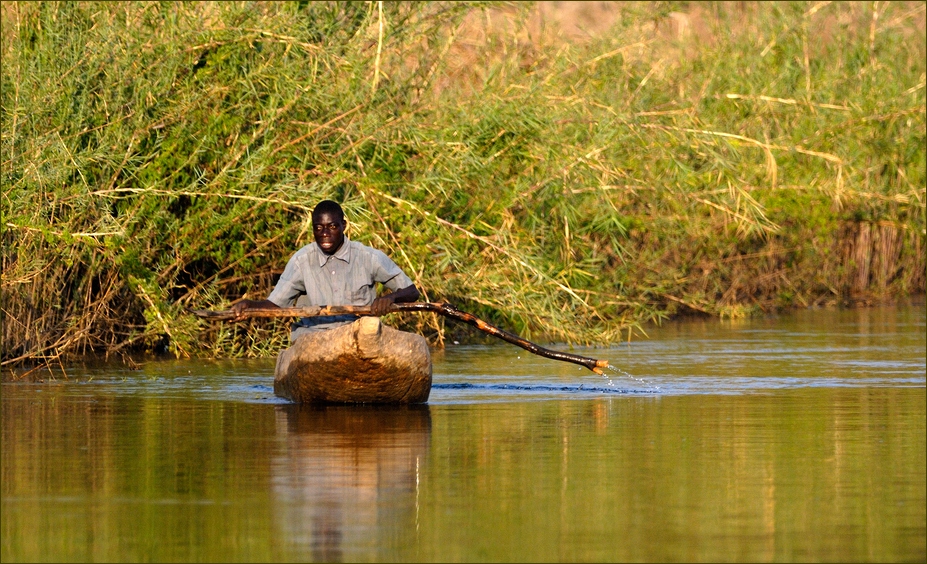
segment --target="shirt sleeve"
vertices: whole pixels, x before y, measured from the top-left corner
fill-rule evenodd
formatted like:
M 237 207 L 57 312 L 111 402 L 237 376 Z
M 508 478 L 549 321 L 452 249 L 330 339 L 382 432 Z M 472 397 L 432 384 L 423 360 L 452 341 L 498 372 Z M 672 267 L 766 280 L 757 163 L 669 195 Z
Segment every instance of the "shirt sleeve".
M 382 284 L 391 291 L 396 291 L 407 287 L 413 285 L 412 281 L 386 254 L 381 251 L 373 249 L 373 255 L 375 265 L 374 274 L 374 280 Z
M 295 253 L 288 262 L 276 285 L 270 294 L 267 299 L 280 307 L 289 307 L 298 296 L 306 293 L 305 284 L 302 276 L 300 272 L 301 253 Z

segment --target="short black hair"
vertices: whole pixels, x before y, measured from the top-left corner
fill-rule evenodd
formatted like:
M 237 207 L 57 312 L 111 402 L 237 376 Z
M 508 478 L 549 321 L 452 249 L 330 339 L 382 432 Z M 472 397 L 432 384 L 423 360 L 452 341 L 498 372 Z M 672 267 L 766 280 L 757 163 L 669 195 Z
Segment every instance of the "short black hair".
M 328 213 L 338 217 L 342 222 L 345 218 L 342 207 L 338 203 L 331 200 L 323 200 L 317 204 L 312 213 L 313 223 L 317 217 L 324 213 Z

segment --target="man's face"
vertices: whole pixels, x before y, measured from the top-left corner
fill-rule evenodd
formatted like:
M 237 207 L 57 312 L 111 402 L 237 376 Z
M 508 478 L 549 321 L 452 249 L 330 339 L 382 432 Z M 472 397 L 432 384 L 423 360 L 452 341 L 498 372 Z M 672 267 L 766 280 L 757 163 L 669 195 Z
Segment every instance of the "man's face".
M 346 220 L 328 212 L 323 212 L 318 215 L 313 217 L 313 232 L 315 241 L 324 254 L 331 255 L 337 252 L 340 248 L 344 241 L 344 234 L 346 226 Z

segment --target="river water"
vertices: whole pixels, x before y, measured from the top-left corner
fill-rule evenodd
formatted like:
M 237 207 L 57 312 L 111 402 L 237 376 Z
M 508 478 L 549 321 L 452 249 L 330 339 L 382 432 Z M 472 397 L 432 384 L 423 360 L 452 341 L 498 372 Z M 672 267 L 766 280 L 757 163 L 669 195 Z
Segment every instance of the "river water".
M 925 561 L 925 544 L 927 324 L 924 305 L 846 310 L 806 310 L 759 320 L 674 322 L 648 331 L 648 337 L 606 348 L 574 349 L 575 354 L 608 359 L 615 368 L 603 377 L 575 365 L 538 357 L 512 345 L 454 346 L 434 354 L 434 387 L 428 404 L 416 407 L 300 407 L 275 398 L 272 389 L 273 360 L 247 361 L 157 360 L 132 371 L 120 365 L 74 365 L 44 376 L 46 381 L 2 383 L 2 484 L 0 560 L 4 562 L 75 561 L 195 561 L 226 562 L 305 561 L 665 561 L 669 562 L 768 561 Z

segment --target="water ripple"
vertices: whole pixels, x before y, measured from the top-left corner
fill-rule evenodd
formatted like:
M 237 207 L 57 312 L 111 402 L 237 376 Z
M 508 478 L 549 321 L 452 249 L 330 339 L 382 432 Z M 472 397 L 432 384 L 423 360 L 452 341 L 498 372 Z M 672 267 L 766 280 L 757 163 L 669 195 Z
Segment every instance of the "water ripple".
M 589 393 L 610 394 L 652 394 L 653 390 L 620 389 L 622 388 L 579 385 L 518 384 L 484 384 L 462 383 L 450 383 L 446 384 L 433 384 L 432 388 L 442 390 L 504 391 L 550 393 L 580 393 L 585 394 Z

